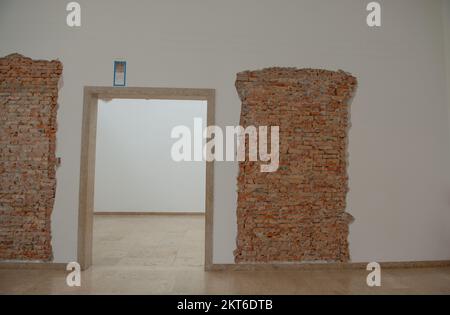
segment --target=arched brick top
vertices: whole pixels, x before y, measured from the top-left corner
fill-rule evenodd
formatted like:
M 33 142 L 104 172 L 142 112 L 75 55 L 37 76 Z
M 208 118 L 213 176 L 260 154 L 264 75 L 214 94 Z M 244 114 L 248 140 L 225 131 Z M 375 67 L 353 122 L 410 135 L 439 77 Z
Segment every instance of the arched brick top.
M 280 160 L 279 169 L 272 173 L 260 173 L 260 162 L 240 162 L 239 173 L 237 184 L 238 192 L 237 219 L 238 229 L 235 262 L 240 263 L 328 261 L 344 262 L 349 260 L 348 238 L 348 225 L 352 219 L 351 215 L 345 212 L 348 186 L 347 167 L 347 133 L 349 126 L 349 102 L 356 88 L 357 79 L 346 72 L 311 69 L 281 68 L 269 68 L 257 71 L 246 71 L 237 74 L 236 86 L 242 105 L 240 124 L 244 126 L 275 125 L 280 126 Z

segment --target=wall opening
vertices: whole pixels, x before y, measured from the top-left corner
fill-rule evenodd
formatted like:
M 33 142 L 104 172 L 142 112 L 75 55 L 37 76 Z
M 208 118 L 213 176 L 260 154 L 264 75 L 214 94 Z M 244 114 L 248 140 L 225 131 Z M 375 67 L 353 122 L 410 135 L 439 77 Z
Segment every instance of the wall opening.
M 97 261 L 103 264 L 116 264 L 121 260 L 126 264 L 166 264 L 173 260 L 174 248 L 164 248 L 157 240 L 168 242 L 163 233 L 164 226 L 169 227 L 168 235 L 182 241 L 199 241 L 198 233 L 199 229 L 204 229 L 204 265 L 206 270 L 212 265 L 212 226 L 213 162 L 172 162 L 170 147 L 173 142 L 170 136 L 170 129 L 176 125 L 192 123 L 198 114 L 205 124 L 214 124 L 214 89 L 126 88 L 85 87 L 81 167 L 80 174 L 80 194 L 78 259 L 84 270 L 93 263 L 93 239 L 99 244 L 117 241 L 116 245 L 122 245 L 122 253 L 118 250 L 114 255 L 107 253 Z M 130 232 L 119 233 L 115 236 L 111 234 L 111 227 L 121 223 L 120 219 L 111 219 L 115 216 L 127 216 L 122 222 Z M 149 234 L 134 242 L 132 234 L 140 230 Z M 196 257 L 184 257 L 182 253 L 178 263 L 189 262 L 189 258 L 199 259 Z M 94 225 L 100 234 L 93 237 Z M 151 214 L 146 218 L 135 214 Z M 176 216 L 177 222 L 167 216 Z M 123 251 L 130 251 L 126 248 L 131 248 L 129 255 Z
M 170 267 L 175 266 L 203 266 L 204 254 L 204 227 L 206 168 L 206 161 L 177 162 L 172 159 L 171 151 L 174 140 L 171 139 L 172 130 L 178 126 L 187 126 L 193 130 L 195 119 L 201 119 L 205 128 L 207 113 L 207 101 L 203 100 L 116 99 L 109 100 L 100 99 L 98 103 L 94 205 L 93 265 L 142 266 Z

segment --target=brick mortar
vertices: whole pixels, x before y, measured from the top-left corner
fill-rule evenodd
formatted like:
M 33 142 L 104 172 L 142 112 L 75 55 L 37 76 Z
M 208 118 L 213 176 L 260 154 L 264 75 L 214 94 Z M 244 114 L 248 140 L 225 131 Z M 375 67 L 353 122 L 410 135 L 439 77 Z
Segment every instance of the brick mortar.
M 53 209 L 56 187 L 56 158 L 55 154 L 56 144 L 58 83 L 62 72 L 62 65 L 60 61 L 33 60 L 18 54 L 12 54 L 0 59 L 0 218 L 0 260 L 52 261 L 51 230 L 51 214 Z
M 238 197 L 237 204 L 237 218 L 238 230 L 234 254 L 236 263 L 257 263 L 322 261 L 345 262 L 349 261 L 348 236 L 348 225 L 353 219 L 351 215 L 345 212 L 348 187 L 347 164 L 347 135 L 349 127 L 349 102 L 355 92 L 357 81 L 355 77 L 343 71 L 333 71 L 314 69 L 277 68 L 267 68 L 262 70 L 241 72 L 237 74 L 236 88 L 242 103 L 240 125 L 246 127 L 250 125 L 280 126 L 280 160 L 279 169 L 273 173 L 260 173 L 260 162 L 240 161 L 237 182 Z

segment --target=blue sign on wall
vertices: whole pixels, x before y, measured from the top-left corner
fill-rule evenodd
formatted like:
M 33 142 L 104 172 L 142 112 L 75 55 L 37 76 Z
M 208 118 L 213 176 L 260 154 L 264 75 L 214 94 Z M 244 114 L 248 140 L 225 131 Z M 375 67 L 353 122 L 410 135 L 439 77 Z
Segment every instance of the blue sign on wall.
M 114 61 L 114 75 L 113 86 L 126 86 L 126 61 Z

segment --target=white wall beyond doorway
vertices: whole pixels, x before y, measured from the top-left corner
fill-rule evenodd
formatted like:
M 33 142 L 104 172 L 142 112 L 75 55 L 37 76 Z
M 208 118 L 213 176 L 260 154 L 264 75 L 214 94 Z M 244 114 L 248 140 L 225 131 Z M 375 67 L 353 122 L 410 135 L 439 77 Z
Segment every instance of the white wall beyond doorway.
M 185 125 L 193 129 L 194 117 L 201 117 L 206 126 L 206 101 L 194 100 L 151 100 L 129 99 L 114 99 L 109 101 L 99 100 L 98 109 L 95 178 L 94 208 L 95 212 L 204 212 L 205 202 L 205 162 L 174 162 L 170 154 L 172 145 L 177 139 L 171 139 L 170 134 L 173 127 L 179 125 Z

